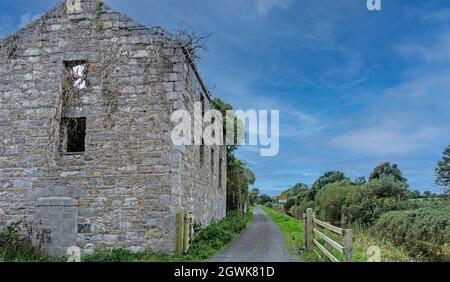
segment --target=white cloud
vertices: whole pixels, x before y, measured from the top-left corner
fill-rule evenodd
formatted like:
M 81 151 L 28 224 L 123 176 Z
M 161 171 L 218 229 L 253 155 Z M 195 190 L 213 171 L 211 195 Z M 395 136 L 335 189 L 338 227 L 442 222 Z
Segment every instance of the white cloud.
M 399 128 L 381 126 L 347 132 L 337 137 L 331 141 L 331 145 L 334 147 L 346 150 L 354 153 L 377 156 L 381 155 L 410 153 L 416 150 L 424 147 L 440 133 L 438 129 L 431 127 L 427 127 L 419 129 L 415 131 L 406 131 Z
M 397 47 L 397 48 L 403 55 L 410 56 L 418 57 L 426 61 L 431 62 L 450 62 L 450 31 L 446 31 L 438 36 L 432 43 L 426 45 L 424 44 L 404 44 Z
M 411 8 L 406 10 L 406 14 L 410 17 L 416 17 L 423 21 L 424 22 L 439 22 L 446 21 L 450 19 L 450 8 L 447 8 L 435 10 L 427 10 L 416 8 L 411 9 Z
M 280 9 L 285 9 L 287 8 L 290 1 L 291 0 L 257 0 L 257 10 L 260 15 L 266 15 L 272 10 L 277 8 Z

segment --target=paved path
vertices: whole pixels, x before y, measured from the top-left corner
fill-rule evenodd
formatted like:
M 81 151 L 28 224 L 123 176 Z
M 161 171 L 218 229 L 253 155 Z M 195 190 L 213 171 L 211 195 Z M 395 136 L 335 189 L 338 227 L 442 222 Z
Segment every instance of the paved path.
M 215 256 L 211 261 L 214 262 L 290 262 L 301 261 L 295 256 L 289 255 L 283 234 L 278 226 L 263 210 L 258 207 L 255 209 L 254 216 L 254 223 L 247 229 L 243 233 L 227 250 Z

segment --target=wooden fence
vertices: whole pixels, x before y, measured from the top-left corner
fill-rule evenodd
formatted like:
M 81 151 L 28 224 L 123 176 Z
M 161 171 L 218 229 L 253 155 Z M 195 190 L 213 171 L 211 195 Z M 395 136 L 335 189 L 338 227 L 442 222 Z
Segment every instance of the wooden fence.
M 189 250 L 192 241 L 193 235 L 193 218 L 192 214 L 178 213 L 176 215 L 176 235 L 175 256 L 181 256 Z
M 316 237 L 320 238 L 327 244 L 338 251 L 340 253 L 344 255 L 344 262 L 351 262 L 353 253 L 353 237 L 351 229 L 344 229 L 334 226 L 329 223 L 324 222 L 316 219 L 314 213 L 312 209 L 308 209 L 306 213 L 307 214 L 303 214 L 305 230 L 305 250 L 312 250 L 315 246 L 326 256 L 333 262 L 340 262 L 326 247 L 319 243 Z M 323 228 L 342 237 L 344 244 L 342 245 L 331 238 L 315 227 Z

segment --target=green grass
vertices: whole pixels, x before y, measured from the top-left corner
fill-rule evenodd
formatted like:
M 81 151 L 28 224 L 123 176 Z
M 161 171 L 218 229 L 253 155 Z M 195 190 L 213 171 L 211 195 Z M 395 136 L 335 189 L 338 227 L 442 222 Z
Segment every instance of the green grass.
M 94 254 L 82 258 L 82 262 L 204 262 L 209 260 L 216 254 L 226 249 L 239 236 L 242 231 L 253 223 L 253 208 L 245 215 L 229 215 L 222 221 L 214 223 L 200 231 L 200 234 L 196 235 L 202 237 L 194 241 L 188 253 L 179 257 L 149 252 L 147 253 L 140 253 L 136 254 L 123 249 L 97 249 Z M 224 233 L 228 234 L 227 229 L 231 230 L 231 239 L 223 241 Z M 241 222 L 234 229 L 229 227 L 231 221 L 235 222 L 236 220 Z
M 266 207 L 262 205 L 262 208 L 279 226 L 285 237 L 289 252 L 292 254 L 300 254 L 304 261 L 311 262 L 326 262 L 330 261 L 323 255 L 320 255 L 320 251 L 316 248 L 311 251 L 304 250 L 304 227 L 303 222 L 287 215 Z M 378 247 L 381 251 L 381 260 L 384 262 L 409 262 L 414 261 L 407 253 L 404 248 L 395 246 L 384 240 L 380 240 L 367 229 L 359 228 L 353 230 L 354 236 L 353 262 L 367 262 L 371 255 L 367 253 L 368 249 L 373 246 Z M 327 248 L 332 254 L 340 260 L 343 261 L 343 255 L 331 248 Z M 327 246 L 323 240 L 318 240 L 322 245 Z
M 415 260 L 409 256 L 407 251 L 404 247 L 396 246 L 385 240 L 381 239 L 374 235 L 368 229 L 364 228 L 356 228 L 353 230 L 354 234 L 354 247 L 353 262 L 367 262 L 371 255 L 366 253 L 370 247 L 378 247 L 381 252 L 381 262 L 414 262 Z
M 124 249 L 97 248 L 93 254 L 82 256 L 82 262 L 201 262 L 206 261 L 229 246 L 241 233 L 245 229 L 253 223 L 253 213 L 254 207 L 251 207 L 248 213 L 244 215 L 236 212 L 231 212 L 223 220 L 213 223 L 206 227 L 199 230 L 196 235 L 189 250 L 185 255 L 178 257 L 150 252 L 142 253 L 134 253 Z M 0 261 L 17 262 L 47 262 L 56 261 L 32 246 L 30 238 L 21 238 L 18 232 L 18 226 L 13 226 L 8 229 L 0 230 Z M 57 261 L 65 261 L 63 258 Z

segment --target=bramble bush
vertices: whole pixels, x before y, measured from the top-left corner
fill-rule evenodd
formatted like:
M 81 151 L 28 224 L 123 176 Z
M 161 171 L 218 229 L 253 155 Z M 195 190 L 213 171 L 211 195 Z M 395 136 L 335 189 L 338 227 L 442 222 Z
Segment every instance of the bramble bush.
M 0 261 L 17 262 L 49 262 L 54 260 L 42 251 L 39 247 L 33 246 L 31 236 L 31 230 L 24 225 L 22 221 L 12 223 L 5 228 L 0 230 Z
M 376 222 L 373 227 L 372 231 L 395 244 L 406 246 L 410 251 L 412 255 L 429 260 L 438 261 L 450 261 L 450 205 L 439 209 L 429 207 L 420 209 L 401 211 L 394 211 L 383 214 Z
M 361 186 L 355 187 L 355 189 L 348 194 L 343 207 L 343 215 L 349 223 L 356 223 L 364 225 L 370 225 L 380 217 L 383 213 L 398 209 L 401 202 L 405 200 L 407 188 L 405 184 L 396 180 L 391 177 L 382 177 L 384 178 L 372 180 Z

